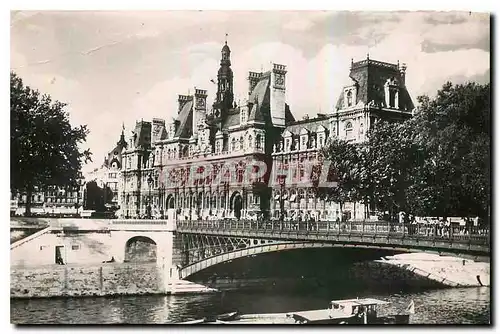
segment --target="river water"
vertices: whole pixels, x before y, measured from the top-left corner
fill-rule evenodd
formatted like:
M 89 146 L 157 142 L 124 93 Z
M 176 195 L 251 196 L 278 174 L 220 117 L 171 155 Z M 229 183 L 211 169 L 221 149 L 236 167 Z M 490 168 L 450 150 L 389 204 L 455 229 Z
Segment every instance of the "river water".
M 135 324 L 161 324 L 191 320 L 237 310 L 243 313 L 270 313 L 325 308 L 330 300 L 336 299 L 351 298 L 356 296 L 338 286 L 319 290 L 290 292 L 264 290 L 260 291 L 231 291 L 207 295 L 100 297 L 39 299 L 25 300 L 11 300 L 11 322 L 17 324 L 120 324 L 124 323 Z M 418 324 L 490 324 L 490 289 L 486 287 L 480 288 L 461 288 L 379 293 L 381 292 L 359 291 L 359 297 L 373 297 L 392 302 L 386 311 L 393 314 L 406 307 L 412 299 L 415 304 L 415 313 L 411 319 L 411 323 Z

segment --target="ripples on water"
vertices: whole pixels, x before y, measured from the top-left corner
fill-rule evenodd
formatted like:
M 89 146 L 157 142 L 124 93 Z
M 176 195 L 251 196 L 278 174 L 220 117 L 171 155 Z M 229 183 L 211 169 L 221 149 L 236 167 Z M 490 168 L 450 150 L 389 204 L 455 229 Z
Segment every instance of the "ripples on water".
M 282 312 L 321 308 L 326 308 L 330 300 L 357 296 L 352 294 L 348 296 L 340 292 L 315 291 L 309 293 L 237 292 L 228 292 L 210 295 L 105 297 L 40 299 L 24 300 L 11 300 L 11 322 L 18 324 L 97 324 L 127 323 L 134 324 L 159 324 L 191 320 L 235 310 L 245 313 L 259 313 Z M 387 300 L 393 303 L 385 311 L 392 313 L 404 309 L 411 299 L 415 301 L 416 313 L 412 317 L 411 323 L 428 324 L 488 324 L 490 320 L 490 288 L 461 288 L 399 293 L 376 294 L 362 293 L 358 297 L 373 297 Z

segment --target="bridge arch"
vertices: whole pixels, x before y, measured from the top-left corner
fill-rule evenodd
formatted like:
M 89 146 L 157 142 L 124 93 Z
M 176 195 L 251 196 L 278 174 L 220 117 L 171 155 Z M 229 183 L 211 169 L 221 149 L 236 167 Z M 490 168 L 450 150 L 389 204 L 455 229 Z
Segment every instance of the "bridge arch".
M 140 235 L 136 235 L 131 237 L 125 242 L 124 249 L 124 262 L 157 262 L 158 252 L 158 244 L 152 237 Z
M 273 252 L 296 249 L 327 248 L 358 248 L 384 250 L 394 252 L 394 254 L 401 253 L 408 253 L 412 252 L 411 250 L 402 248 L 386 247 L 378 245 L 360 245 L 356 244 L 348 245 L 341 243 L 307 242 L 274 242 L 269 240 L 267 243 L 256 243 L 254 239 L 254 243 L 244 248 L 237 248 L 232 251 L 218 254 L 192 263 L 180 269 L 180 277 L 184 279 L 196 273 L 215 265 L 231 261 L 239 258 Z

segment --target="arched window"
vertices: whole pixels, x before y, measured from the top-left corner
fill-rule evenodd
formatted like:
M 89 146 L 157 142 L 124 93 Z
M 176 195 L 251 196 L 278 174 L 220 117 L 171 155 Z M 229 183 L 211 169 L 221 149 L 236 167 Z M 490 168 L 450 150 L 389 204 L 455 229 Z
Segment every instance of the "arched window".
M 234 151 L 236 150 L 236 140 L 234 137 L 231 142 L 231 150 Z
M 346 139 L 348 139 L 348 140 L 352 138 L 353 131 L 353 127 L 351 122 L 347 122 L 345 126 L 345 129 Z
M 239 149 L 242 150 L 243 150 L 243 138 L 244 137 L 240 136 L 239 143 Z
M 216 207 L 216 198 L 217 194 L 215 193 L 213 193 L 211 197 L 211 199 L 210 208 L 215 209 Z
M 218 139 L 216 142 L 216 153 L 220 153 L 221 149 L 220 151 L 220 142 Z
M 258 134 L 256 136 L 256 147 L 257 149 L 261 149 L 261 136 L 262 135 Z
M 249 135 L 248 140 L 248 147 L 251 148 L 252 148 L 252 139 L 253 139 L 251 135 Z
M 205 203 L 204 206 L 205 209 L 210 208 L 210 197 L 211 199 L 210 193 L 205 193 L 204 196 Z

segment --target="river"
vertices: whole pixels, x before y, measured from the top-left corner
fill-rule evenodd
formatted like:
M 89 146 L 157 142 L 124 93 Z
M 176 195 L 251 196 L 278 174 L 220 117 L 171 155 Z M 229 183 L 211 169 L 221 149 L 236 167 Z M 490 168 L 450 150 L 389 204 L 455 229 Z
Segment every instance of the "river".
M 11 322 L 17 324 L 143 324 L 160 324 L 191 320 L 235 310 L 245 313 L 270 313 L 325 308 L 330 300 L 354 297 L 351 293 L 338 286 L 319 290 L 286 292 L 265 290 L 257 291 L 231 291 L 209 295 L 145 296 L 67 298 L 20 300 L 11 300 Z M 490 324 L 490 288 L 475 288 L 431 289 L 415 291 L 381 293 L 377 292 L 359 291 L 359 297 L 371 297 L 383 299 L 392 303 L 386 311 L 391 313 L 405 308 L 412 299 L 415 304 L 415 312 L 410 321 L 414 324 Z

